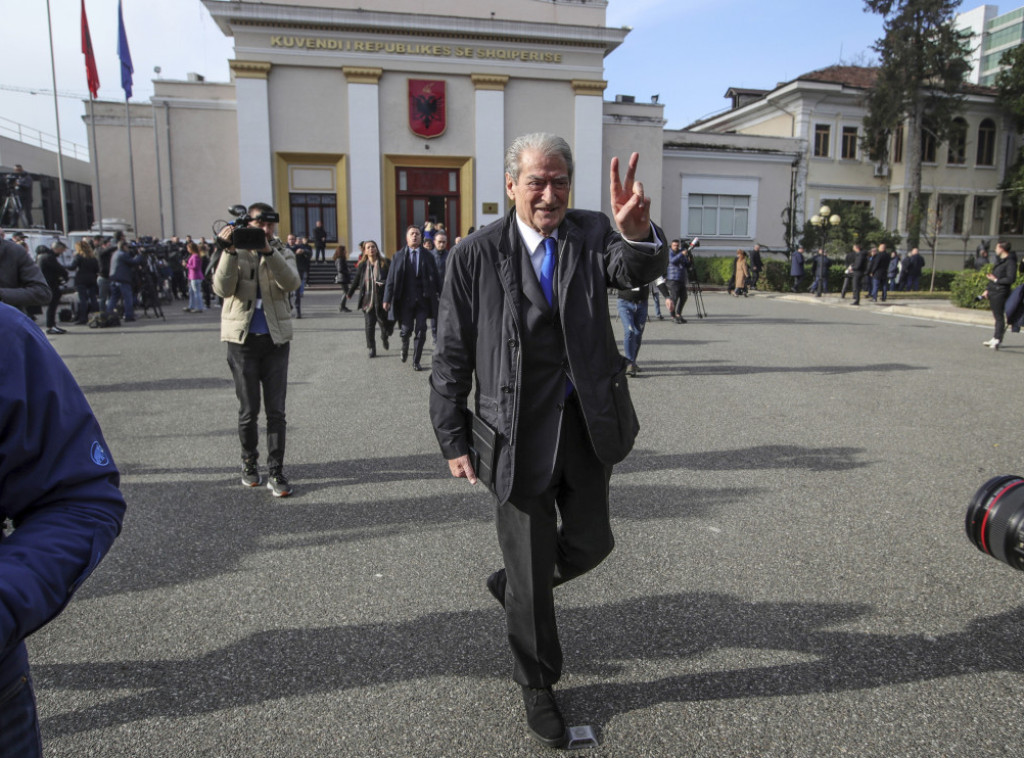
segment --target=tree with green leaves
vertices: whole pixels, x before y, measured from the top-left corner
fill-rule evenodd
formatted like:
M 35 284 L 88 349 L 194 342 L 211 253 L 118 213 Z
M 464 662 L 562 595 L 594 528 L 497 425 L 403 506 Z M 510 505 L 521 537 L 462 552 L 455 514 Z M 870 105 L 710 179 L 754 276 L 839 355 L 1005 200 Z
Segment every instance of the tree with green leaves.
M 953 22 L 958 0 L 864 0 L 866 10 L 884 16 L 884 35 L 873 47 L 880 57 L 880 66 L 875 83 L 867 95 L 867 114 L 864 120 L 863 146 L 873 161 L 882 162 L 888 160 L 888 146 L 892 132 L 906 124 L 905 158 L 908 172 L 907 243 L 912 248 L 918 246 L 924 209 L 921 205 L 922 161 L 922 134 L 926 130 L 939 142 L 945 141 L 954 127 L 953 120 L 963 110 L 962 88 L 964 77 L 970 68 L 968 34 L 954 29 Z
M 886 230 L 882 222 L 876 218 L 868 206 L 853 201 L 833 200 L 826 200 L 825 204 L 842 219 L 840 225 L 829 230 L 828 241 L 826 252 L 831 258 L 842 260 L 851 249 L 853 244 L 867 245 L 885 243 L 890 249 L 894 249 L 902 242 L 898 232 Z M 803 227 L 800 243 L 806 250 L 815 250 L 823 244 L 823 233 L 821 228 L 814 226 L 808 219 Z
M 1003 56 L 1000 63 L 1008 67 L 999 72 L 995 84 L 999 91 L 997 101 L 1013 119 L 1014 127 L 1018 133 L 1024 132 L 1024 44 L 1010 49 Z M 1019 147 L 1015 161 L 1009 166 L 1001 188 L 1006 191 L 1015 206 L 1024 205 L 1024 142 Z

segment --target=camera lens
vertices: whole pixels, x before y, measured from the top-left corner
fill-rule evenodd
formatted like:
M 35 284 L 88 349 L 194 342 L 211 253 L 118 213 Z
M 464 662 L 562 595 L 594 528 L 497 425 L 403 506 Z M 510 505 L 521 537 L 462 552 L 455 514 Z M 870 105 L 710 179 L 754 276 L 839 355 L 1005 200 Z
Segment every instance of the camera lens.
M 969 505 L 966 517 L 966 529 L 968 537 L 981 551 L 1019 570 L 1024 570 L 1024 478 L 1009 475 L 992 478 L 978 489 Z

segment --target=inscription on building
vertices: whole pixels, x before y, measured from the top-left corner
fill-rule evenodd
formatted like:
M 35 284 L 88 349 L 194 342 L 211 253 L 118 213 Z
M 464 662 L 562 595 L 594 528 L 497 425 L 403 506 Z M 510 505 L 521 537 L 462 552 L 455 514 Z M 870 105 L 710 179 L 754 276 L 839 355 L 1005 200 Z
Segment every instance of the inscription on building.
M 499 48 L 443 45 L 423 43 L 384 42 L 380 41 L 272 35 L 270 39 L 270 47 L 275 48 L 290 48 L 294 49 L 338 51 L 393 55 L 416 55 L 470 59 L 482 59 L 548 63 L 563 63 L 562 53 L 532 51 L 512 48 Z

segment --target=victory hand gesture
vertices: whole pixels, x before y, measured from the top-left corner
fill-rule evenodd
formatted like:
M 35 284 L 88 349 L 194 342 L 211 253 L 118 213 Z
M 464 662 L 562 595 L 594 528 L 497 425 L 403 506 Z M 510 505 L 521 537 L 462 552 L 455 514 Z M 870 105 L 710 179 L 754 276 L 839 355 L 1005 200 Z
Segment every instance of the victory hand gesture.
M 645 241 L 650 235 L 650 198 L 645 196 L 642 183 L 634 180 L 640 154 L 633 152 L 630 158 L 624 182 L 620 182 L 618 156 L 611 159 L 610 176 L 611 180 L 610 195 L 613 214 L 620 232 L 625 239 L 633 241 Z

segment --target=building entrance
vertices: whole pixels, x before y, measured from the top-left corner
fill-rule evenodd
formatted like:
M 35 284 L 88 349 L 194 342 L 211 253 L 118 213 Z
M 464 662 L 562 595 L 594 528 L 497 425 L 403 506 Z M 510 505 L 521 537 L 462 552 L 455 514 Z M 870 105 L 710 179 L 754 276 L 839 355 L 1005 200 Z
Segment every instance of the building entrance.
M 404 244 L 406 228 L 413 225 L 421 227 L 428 221 L 434 224 L 443 223 L 451 241 L 462 234 L 460 227 L 461 194 L 460 187 L 460 170 L 456 168 L 426 168 L 397 166 L 395 170 L 395 178 L 397 209 L 397 219 L 396 238 Z

